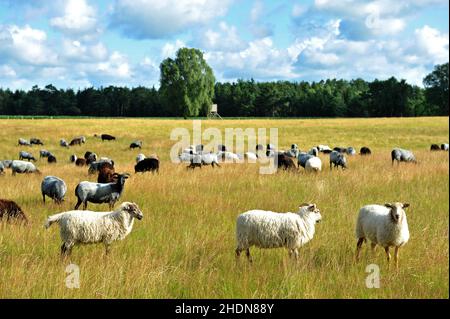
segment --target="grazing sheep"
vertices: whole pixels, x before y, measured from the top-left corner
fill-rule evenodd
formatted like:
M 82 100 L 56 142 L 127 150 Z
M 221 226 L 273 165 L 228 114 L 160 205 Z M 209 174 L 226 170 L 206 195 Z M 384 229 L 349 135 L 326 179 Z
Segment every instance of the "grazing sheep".
M 81 145 L 83 142 L 84 144 L 83 139 L 82 137 L 77 137 L 73 139 L 72 139 L 70 143 L 68 144 L 71 146 L 77 145 Z
M 115 210 L 111 212 L 76 211 L 69 211 L 49 216 L 44 227 L 48 228 L 55 222 L 59 224 L 60 228 L 60 235 L 63 243 L 61 247 L 61 257 L 66 257 L 70 255 L 72 248 L 77 244 L 104 243 L 107 255 L 110 251 L 110 247 L 111 243 L 118 240 L 122 240 L 131 232 L 135 217 L 139 220 L 143 219 L 143 214 L 136 203 L 124 202 Z
M 52 154 L 50 154 L 47 159 L 48 163 L 56 163 L 57 161 L 56 157 Z
M 367 155 L 371 155 L 371 150 L 367 147 L 363 147 L 360 149 L 360 153 L 359 154 L 363 156 Z
M 44 145 L 42 141 L 40 139 L 36 138 L 31 138 L 30 140 L 30 144 L 39 145 Z
M 239 162 L 240 160 L 239 156 L 236 154 L 228 151 L 224 152 L 221 151 L 217 153 L 217 156 L 220 161 L 229 162 Z
M 75 165 L 78 166 L 83 166 L 87 165 L 86 160 L 87 159 L 81 158 L 77 158 L 75 161 Z
M 286 170 L 291 170 L 296 169 L 296 166 L 292 157 L 290 157 L 283 153 L 278 153 L 277 156 L 277 167 L 279 168 L 283 167 L 285 171 Z
M 317 172 L 321 171 L 322 167 L 322 163 L 320 158 L 318 157 L 313 157 L 309 159 L 308 159 L 305 164 L 305 171 L 310 172 Z
M 40 172 L 35 166 L 33 163 L 19 160 L 14 160 L 11 165 L 12 173 L 12 175 L 15 175 L 17 173 L 35 173 L 40 174 Z
M 346 152 L 346 148 L 342 147 L 334 147 L 333 150 L 334 151 L 341 153 L 345 153 Z
M 69 161 L 72 163 L 76 162 L 78 158 L 75 154 L 73 154 L 69 157 Z
M 100 167 L 97 180 L 98 183 L 107 183 L 114 182 L 118 175 L 115 171 L 114 167 L 112 167 L 109 163 L 105 162 Z
M 41 184 L 41 189 L 43 200 L 44 205 L 45 203 L 45 196 L 47 196 L 54 200 L 56 203 L 61 204 L 64 199 L 67 189 L 66 183 L 61 179 L 57 177 L 53 176 L 46 176 L 43 180 Z
M 330 170 L 332 170 L 332 166 L 334 163 L 334 167 L 338 169 L 340 165 L 343 168 L 341 169 L 346 169 L 347 167 L 347 161 L 345 155 L 340 153 L 339 152 L 334 150 L 330 154 Z
M 27 146 L 31 146 L 31 144 L 28 140 L 21 138 L 19 138 L 18 141 L 18 145 Z
M 449 144 L 441 144 L 441 150 L 448 151 L 449 151 Z
M 65 139 L 60 139 L 60 143 L 59 141 L 61 147 L 67 147 L 68 149 L 69 145 Z
M 308 154 L 312 155 L 317 157 L 319 153 L 319 149 L 316 147 L 312 147 L 308 152 Z
M 19 154 L 19 160 L 21 160 L 25 159 L 29 161 L 31 160 L 36 161 L 36 160 L 32 154 L 28 152 L 24 151 L 20 151 Z
M 352 147 L 348 147 L 347 149 L 346 147 L 345 153 L 351 156 L 357 155 L 356 154 L 356 150 Z
M 245 153 L 244 154 L 244 159 L 248 161 L 248 162 L 252 162 L 252 163 L 257 161 L 258 157 L 258 154 L 251 152 L 247 152 Z
M 101 134 L 101 136 L 100 136 L 103 142 L 104 141 L 108 141 L 115 140 L 117 139 L 113 136 L 108 134 Z
M 52 155 L 50 154 L 52 153 L 47 150 L 43 149 L 41 150 L 40 151 L 40 158 L 46 158 L 50 155 Z
M 142 172 L 142 173 L 145 172 L 149 171 L 153 173 L 158 173 L 159 171 L 159 160 L 155 158 L 146 158 L 136 164 L 134 168 L 135 168 L 135 173 Z
M 390 258 L 389 247 L 395 246 L 395 253 L 394 257 L 396 266 L 398 269 L 398 256 L 399 248 L 406 244 L 410 238 L 406 215 L 404 208 L 410 207 L 408 203 L 401 203 L 397 202 L 392 204 L 388 203 L 384 205 L 368 205 L 361 208 L 359 214 L 356 225 L 356 236 L 357 240 L 356 259 L 358 261 L 360 256 L 361 246 L 368 238 L 371 242 L 372 250 L 378 245 L 382 246 L 385 250 L 389 264 Z
M 111 209 L 122 194 L 124 187 L 125 181 L 130 175 L 126 173 L 124 174 L 118 174 L 115 182 L 103 184 L 101 183 L 94 183 L 86 181 L 81 182 L 77 185 L 75 190 L 75 194 L 78 200 L 75 209 L 76 211 L 83 202 L 83 209 L 87 209 L 87 202 L 98 203 L 96 204 L 104 203 L 108 203 L 110 208 Z
M 8 222 L 12 221 L 13 220 L 17 220 L 21 222 L 28 223 L 28 219 L 23 211 L 15 202 L 10 200 L 0 199 L 0 221 L 4 218 L 6 217 Z
M 191 160 L 190 165 L 186 167 L 188 168 L 195 169 L 195 167 L 200 167 L 200 169 L 202 165 L 211 165 L 214 169 L 214 165 L 220 167 L 218 157 L 218 155 L 213 153 L 206 153 L 204 154 L 193 154 Z
M 440 145 L 434 144 L 432 144 L 430 148 L 430 151 L 439 151 L 442 149 L 438 146 Z
M 270 211 L 256 210 L 251 210 L 239 215 L 236 222 L 236 235 L 237 247 L 235 251 L 238 259 L 241 252 L 245 250 L 247 258 L 251 263 L 250 247 L 254 246 L 262 248 L 277 248 L 284 247 L 288 249 L 290 257 L 298 258 L 298 249 L 313 238 L 315 231 L 315 224 L 321 220 L 321 216 L 320 211 L 315 204 L 302 204 L 297 213 L 288 212 L 286 213 L 279 213 Z
M 332 149 L 327 145 L 318 145 L 317 147 L 319 151 L 320 152 L 326 154 L 328 154 L 332 152 Z
M 142 141 L 138 140 L 137 141 L 133 141 L 130 145 L 129 148 L 132 149 L 137 148 L 141 149 L 142 147 Z
M 396 160 L 398 165 L 401 162 L 410 162 L 417 163 L 417 161 L 413 153 L 409 150 L 402 149 L 398 148 L 394 148 L 391 152 L 392 166 Z
M 147 157 L 143 154 L 141 153 L 137 155 L 136 158 L 136 163 L 140 162 L 141 161 Z
M 110 159 L 101 159 L 98 161 L 96 161 L 89 164 L 88 174 L 95 174 L 100 168 L 103 164 L 103 163 L 107 163 L 113 167 L 114 167 L 114 161 L 113 161 Z
M 301 167 L 305 168 L 306 163 L 309 159 L 314 157 L 315 156 L 304 152 L 302 152 L 298 154 L 297 161 L 298 159 L 297 165 L 298 167 L 303 166 Z

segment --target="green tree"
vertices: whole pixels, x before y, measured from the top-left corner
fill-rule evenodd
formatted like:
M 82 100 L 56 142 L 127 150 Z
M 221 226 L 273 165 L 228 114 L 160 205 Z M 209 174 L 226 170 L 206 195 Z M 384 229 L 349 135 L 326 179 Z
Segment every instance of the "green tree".
M 449 63 L 447 63 L 440 65 L 435 66 L 433 71 L 424 78 L 423 83 L 426 89 L 426 98 L 429 103 L 438 107 L 441 115 L 449 115 Z
M 209 112 L 214 95 L 214 86 L 215 80 L 212 69 L 208 65 L 204 59 L 201 51 L 196 49 L 182 48 L 177 51 L 175 59 L 168 58 L 163 61 L 160 66 L 161 77 L 160 78 L 160 91 L 163 103 L 173 116 L 204 116 Z

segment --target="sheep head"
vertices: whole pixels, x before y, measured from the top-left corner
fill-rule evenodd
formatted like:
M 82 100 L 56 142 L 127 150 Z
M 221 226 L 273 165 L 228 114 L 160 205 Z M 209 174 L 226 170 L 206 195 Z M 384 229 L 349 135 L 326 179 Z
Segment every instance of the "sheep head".
M 396 202 L 394 203 L 385 203 L 385 207 L 389 208 L 390 210 L 391 217 L 394 223 L 400 223 L 405 215 L 404 207 L 405 208 L 406 208 L 410 206 L 409 203 L 404 203 Z
M 140 220 L 143 218 L 143 214 L 136 203 L 129 202 L 125 202 L 121 204 L 121 209 L 128 212 L 131 216 Z
M 304 203 L 299 206 L 299 213 L 302 214 L 302 213 L 306 215 L 307 214 L 313 218 L 316 223 L 319 223 L 321 220 L 322 219 L 320 211 L 315 203 Z

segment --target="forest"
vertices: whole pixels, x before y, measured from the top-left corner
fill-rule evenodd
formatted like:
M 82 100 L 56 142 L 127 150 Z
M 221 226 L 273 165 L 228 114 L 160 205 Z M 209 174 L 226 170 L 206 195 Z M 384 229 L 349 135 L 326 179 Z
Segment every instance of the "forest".
M 374 80 L 370 82 L 362 79 L 347 80 L 337 79 L 330 79 L 317 82 L 293 82 L 289 81 L 259 82 L 252 79 L 221 83 L 212 81 L 208 93 L 212 97 L 206 101 L 218 104 L 218 112 L 223 117 L 403 117 L 449 115 L 448 94 L 448 63 L 436 67 L 423 81 L 424 87 L 415 86 L 394 77 L 384 80 Z M 101 117 L 176 117 L 205 116 L 209 108 L 202 106 L 192 112 L 192 105 L 184 107 L 182 102 L 173 108 L 175 102 L 188 100 L 182 96 L 175 98 L 170 92 L 171 86 L 163 81 L 170 81 L 162 75 L 160 88 L 136 87 L 92 87 L 75 90 L 71 88 L 59 89 L 50 84 L 42 88 L 35 86 L 28 90 L 11 90 L 7 88 L 0 88 L 0 115 L 86 116 Z M 197 84 L 193 83 L 192 89 L 177 87 L 175 92 L 192 92 Z

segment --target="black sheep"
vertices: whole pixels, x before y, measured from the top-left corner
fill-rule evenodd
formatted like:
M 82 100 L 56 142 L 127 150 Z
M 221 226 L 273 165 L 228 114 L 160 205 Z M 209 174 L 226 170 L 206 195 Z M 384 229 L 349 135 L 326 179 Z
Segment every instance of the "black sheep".
M 152 173 L 157 172 L 158 174 L 159 170 L 159 160 L 155 158 L 146 158 L 142 160 L 135 165 L 135 173 L 142 172 L 151 171 Z

